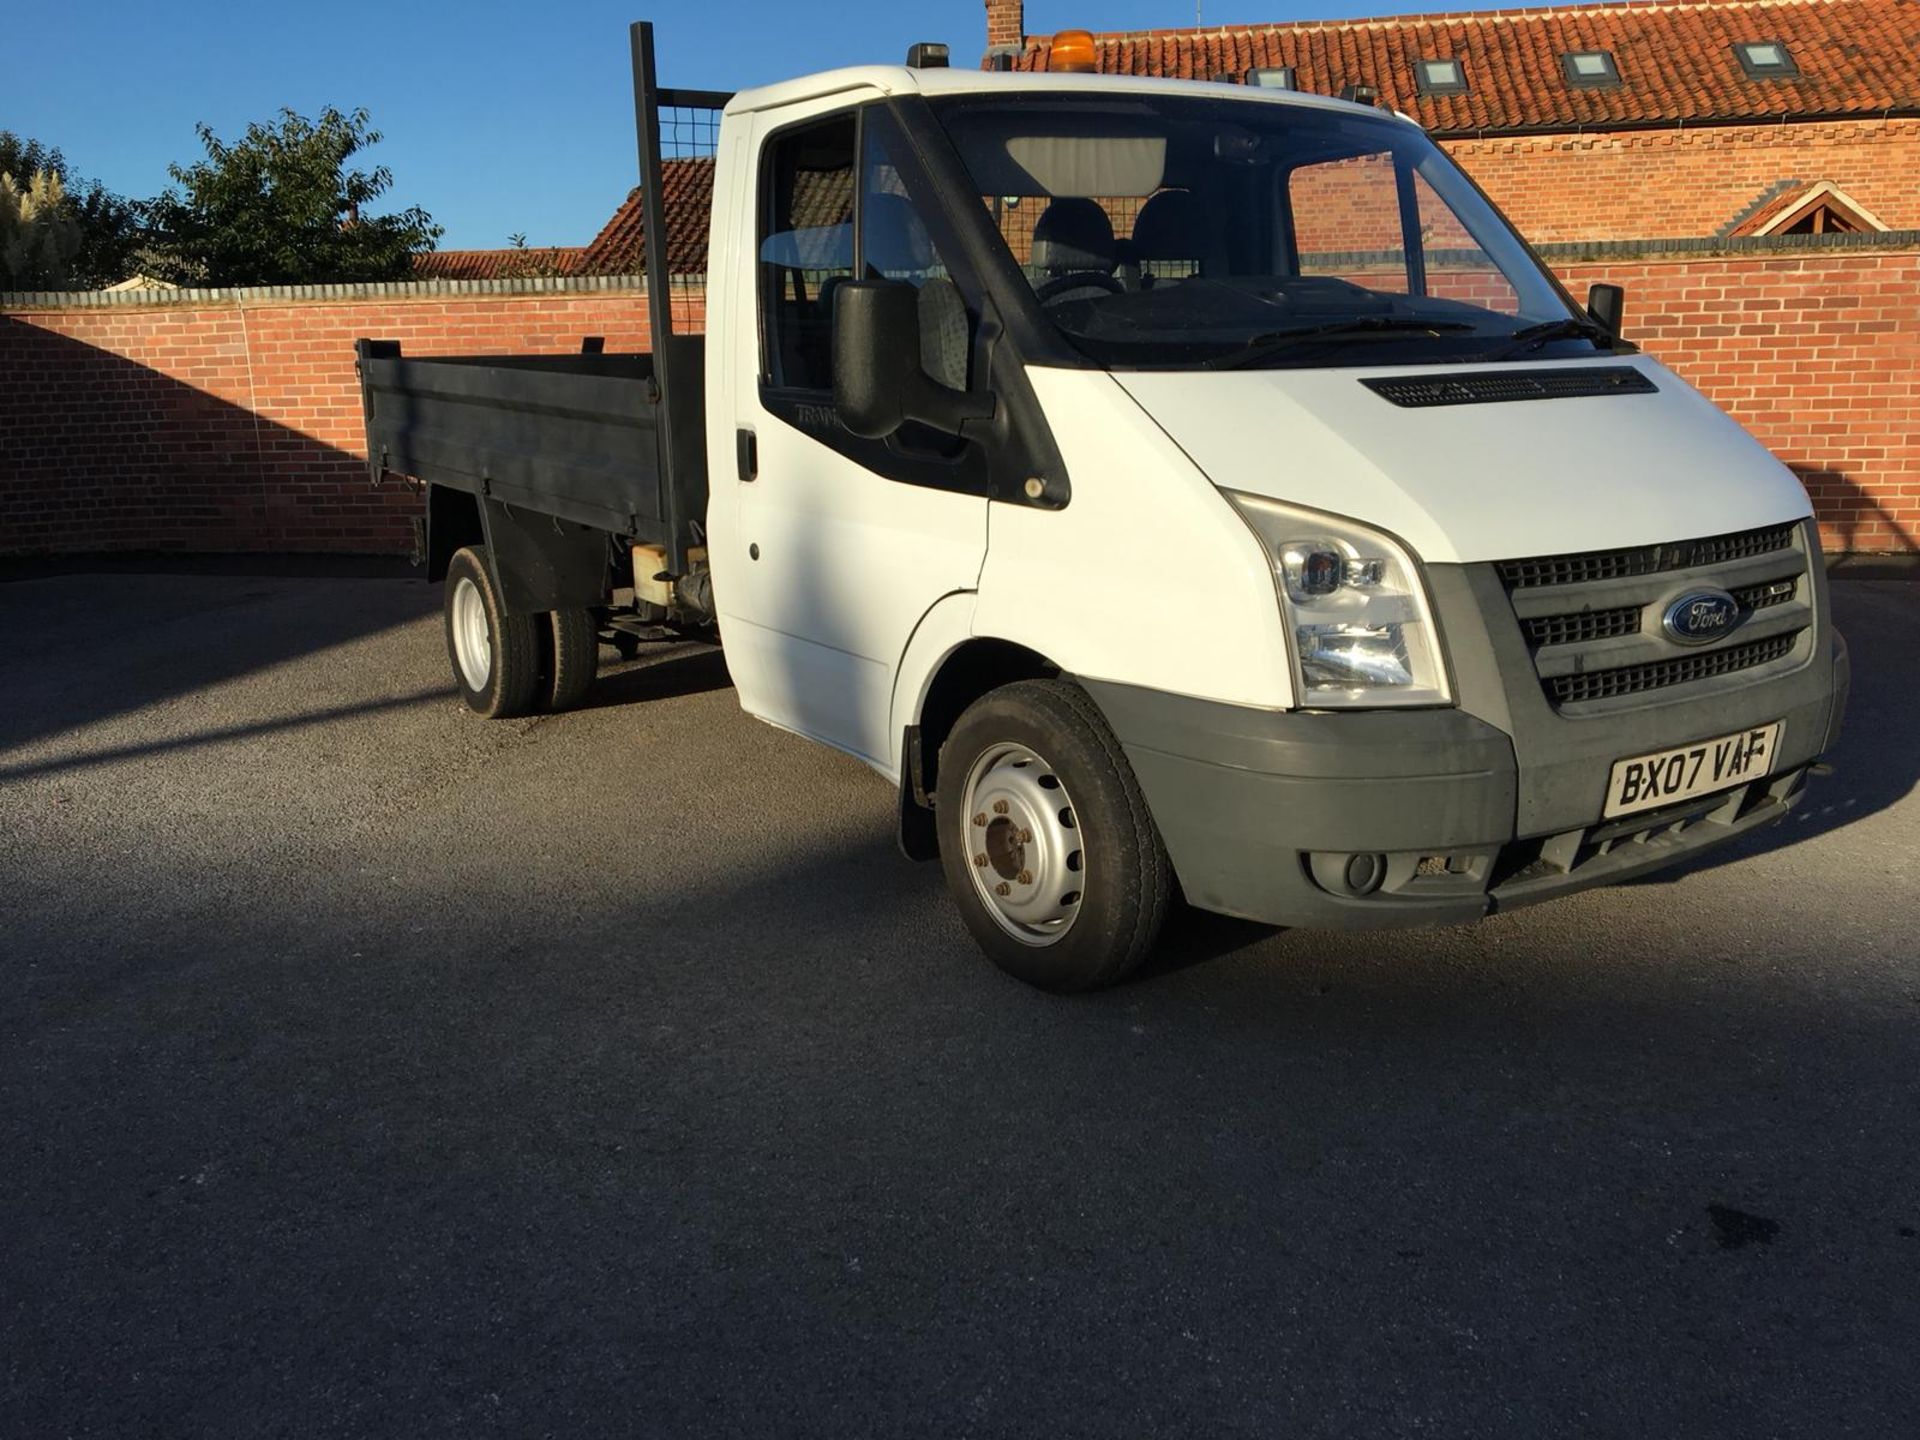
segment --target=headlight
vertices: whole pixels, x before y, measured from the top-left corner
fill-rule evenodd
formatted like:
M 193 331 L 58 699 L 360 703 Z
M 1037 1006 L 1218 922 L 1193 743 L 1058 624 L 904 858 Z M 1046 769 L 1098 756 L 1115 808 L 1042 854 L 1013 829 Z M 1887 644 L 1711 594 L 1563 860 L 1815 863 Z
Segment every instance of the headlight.
M 1260 539 L 1273 565 L 1283 616 L 1290 629 L 1300 704 L 1313 708 L 1446 704 L 1450 698 L 1437 632 L 1418 567 L 1410 552 L 1386 535 L 1349 520 L 1295 508 L 1252 494 L 1222 491 Z

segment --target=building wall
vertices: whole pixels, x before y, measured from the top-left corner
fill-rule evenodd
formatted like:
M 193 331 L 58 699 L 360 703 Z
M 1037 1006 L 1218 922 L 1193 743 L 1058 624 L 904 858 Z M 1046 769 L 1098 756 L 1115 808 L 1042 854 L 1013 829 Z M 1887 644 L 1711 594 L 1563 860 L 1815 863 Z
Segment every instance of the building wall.
M 1711 237 L 1722 232 L 1772 186 L 1793 179 L 1805 187 L 1831 180 L 1893 230 L 1920 228 L 1920 119 L 1809 124 L 1773 124 L 1443 141 L 1444 146 L 1534 243 L 1611 239 Z
M 299 300 L 247 291 L 180 303 L 42 305 L 0 310 L 0 553 L 125 550 L 406 551 L 418 500 L 402 486 L 368 487 L 351 342 L 357 337 L 397 338 L 415 353 L 574 352 L 582 335 L 603 335 L 613 351 L 646 348 L 645 297 L 636 289 L 481 291 L 399 285 L 378 296 L 325 295 Z M 1920 552 L 1920 269 L 1920 251 L 1806 247 L 1679 255 L 1642 252 L 1554 260 L 1575 295 L 1602 278 L 1627 286 L 1629 334 L 1727 408 L 1804 478 L 1833 549 Z
M 0 552 L 141 550 L 405 552 L 418 502 L 403 486 L 370 487 L 364 463 L 362 421 L 353 347 L 356 337 L 398 339 L 409 352 L 454 354 L 576 352 L 583 335 L 603 335 L 610 350 L 647 348 L 645 296 L 630 286 L 577 293 L 456 293 L 424 286 L 391 286 L 370 299 L 288 299 L 241 291 L 200 302 L 29 308 L 0 312 Z
M 1829 252 L 1779 258 L 1761 254 L 1568 262 L 1555 265 L 1565 285 L 1578 297 L 1595 281 L 1619 282 L 1627 291 L 1626 333 L 1725 408 L 1799 475 L 1810 492 L 1829 551 L 1920 553 L 1920 305 L 1920 252 Z

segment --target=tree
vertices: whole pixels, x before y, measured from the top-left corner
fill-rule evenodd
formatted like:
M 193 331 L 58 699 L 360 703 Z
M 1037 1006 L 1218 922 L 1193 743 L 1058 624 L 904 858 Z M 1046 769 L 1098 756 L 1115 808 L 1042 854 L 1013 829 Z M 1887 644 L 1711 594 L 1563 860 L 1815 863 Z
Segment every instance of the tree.
M 34 138 L 19 136 L 10 131 L 0 130 L 0 173 L 10 174 L 18 179 L 43 171 L 57 174 L 65 185 L 73 179 L 62 152 Z
M 79 228 L 68 212 L 67 197 L 58 174 L 41 168 L 22 187 L 11 174 L 0 170 L 0 290 L 55 290 L 67 286 L 72 262 L 80 247 Z
M 370 215 L 367 208 L 392 187 L 389 169 L 346 169 L 348 159 L 382 139 L 363 108 L 345 114 L 328 106 L 314 121 L 284 108 L 275 124 L 252 123 L 238 142 L 224 143 L 204 123 L 196 128 L 207 158 L 189 167 L 169 167 L 176 186 L 151 203 L 150 216 L 155 238 L 151 269 L 158 277 L 186 284 L 230 286 L 397 280 L 410 279 L 414 255 L 431 249 L 443 230 L 418 206 L 388 215 Z
M 509 249 L 514 252 L 513 258 L 504 263 L 500 273 L 501 279 L 527 279 L 560 277 L 568 273 L 557 249 L 532 249 L 523 231 L 509 234 Z
M 144 234 L 143 207 L 74 172 L 59 149 L 36 140 L 0 130 L 0 174 L 10 174 L 23 192 L 42 171 L 56 179 L 65 193 L 57 208 L 77 229 L 77 242 L 68 258 L 64 275 L 55 283 L 84 289 L 117 283 L 131 272 Z M 16 277 L 6 283 L 24 289 L 25 282 Z

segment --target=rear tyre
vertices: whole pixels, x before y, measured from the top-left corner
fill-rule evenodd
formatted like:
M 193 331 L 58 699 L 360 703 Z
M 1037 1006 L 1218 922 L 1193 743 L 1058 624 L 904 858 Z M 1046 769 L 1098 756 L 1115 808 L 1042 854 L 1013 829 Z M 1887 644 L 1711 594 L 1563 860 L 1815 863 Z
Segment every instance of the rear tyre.
M 465 705 L 476 714 L 493 719 L 523 715 L 531 711 L 539 681 L 539 650 L 532 616 L 506 614 L 483 545 L 461 548 L 449 561 L 444 590 L 444 629 L 454 675 Z
M 962 715 L 940 751 L 935 815 L 943 869 L 960 915 L 987 956 L 1010 975 L 1043 989 L 1065 993 L 1095 989 L 1124 979 L 1151 953 L 1165 919 L 1172 889 L 1171 867 L 1149 810 L 1118 742 L 1086 693 L 1066 680 L 1034 680 L 1008 685 L 981 698 Z
M 545 698 L 546 708 L 556 712 L 573 708 L 584 698 L 596 675 L 599 649 L 598 628 L 592 612 L 583 608 L 550 611 L 551 647 L 546 677 Z

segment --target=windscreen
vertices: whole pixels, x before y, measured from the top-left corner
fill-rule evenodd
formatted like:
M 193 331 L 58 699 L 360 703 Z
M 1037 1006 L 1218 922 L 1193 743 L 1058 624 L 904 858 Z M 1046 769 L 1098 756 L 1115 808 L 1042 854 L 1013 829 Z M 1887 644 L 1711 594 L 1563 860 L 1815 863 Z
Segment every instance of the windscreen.
M 1376 113 L 1244 99 L 1062 94 L 1007 100 L 956 96 L 933 106 L 1013 257 L 1052 323 L 1091 360 L 1118 368 L 1390 364 L 1593 352 L 1607 341 L 1573 310 L 1493 208 L 1417 127 Z

